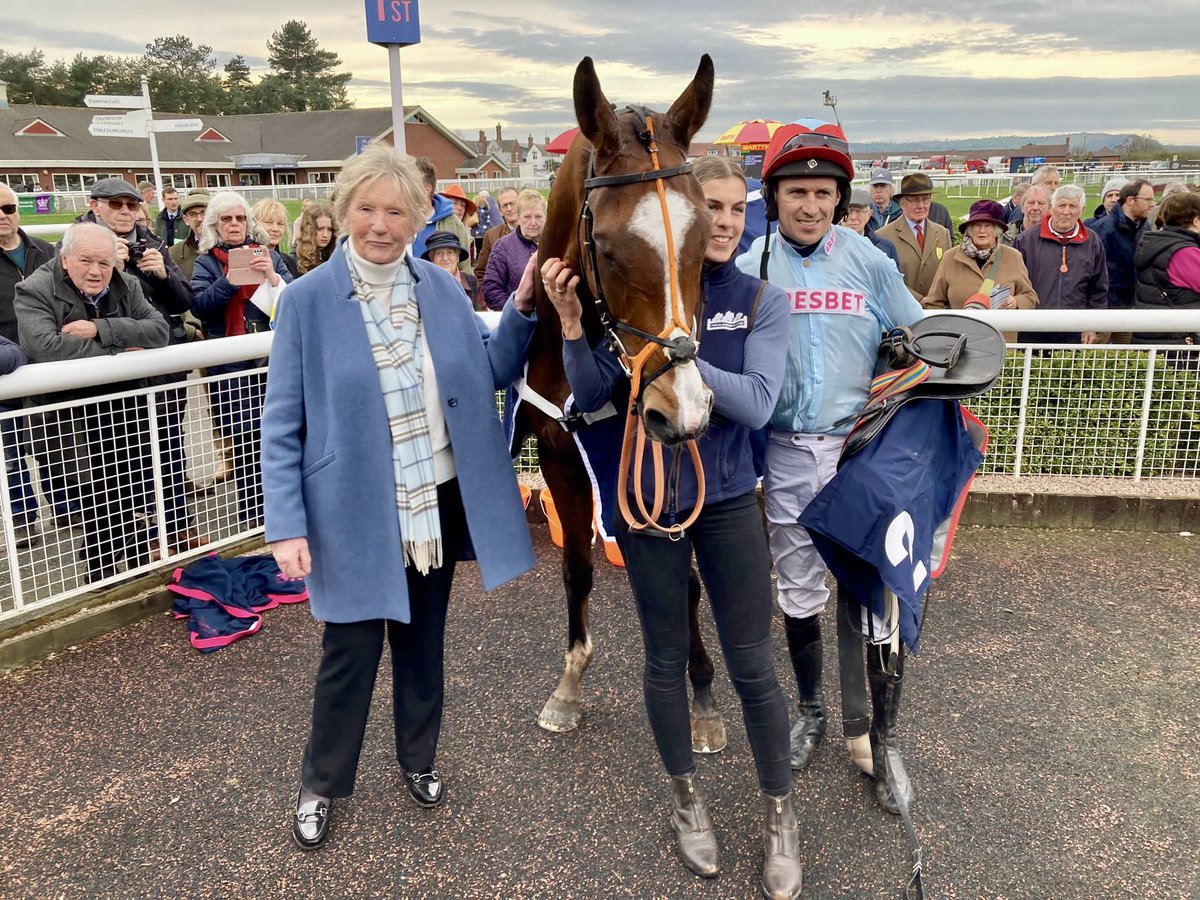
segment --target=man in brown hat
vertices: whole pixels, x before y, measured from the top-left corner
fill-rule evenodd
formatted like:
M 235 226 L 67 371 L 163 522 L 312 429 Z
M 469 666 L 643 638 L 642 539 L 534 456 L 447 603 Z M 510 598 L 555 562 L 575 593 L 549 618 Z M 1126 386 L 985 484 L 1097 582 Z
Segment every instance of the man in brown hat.
M 916 300 L 921 301 L 928 292 L 943 256 L 952 246 L 951 236 L 947 228 L 928 219 L 932 201 L 933 185 L 928 175 L 919 172 L 906 175 L 901 182 L 901 190 L 895 195 L 904 215 L 881 228 L 877 232 L 879 237 L 890 241 L 896 246 L 901 271 L 906 285 Z

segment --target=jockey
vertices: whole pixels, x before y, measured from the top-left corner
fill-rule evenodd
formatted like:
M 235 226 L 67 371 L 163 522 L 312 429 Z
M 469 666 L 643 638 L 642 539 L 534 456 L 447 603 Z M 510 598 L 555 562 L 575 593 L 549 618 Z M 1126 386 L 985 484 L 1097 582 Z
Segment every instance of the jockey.
M 829 597 L 825 566 L 806 529 L 797 522 L 807 505 L 835 474 L 844 439 L 856 414 L 866 403 L 882 335 L 893 327 L 912 325 L 923 314 L 891 260 L 848 228 L 832 224 L 844 218 L 855 171 L 841 127 L 806 117 L 775 131 L 762 165 L 768 230 L 736 262 L 741 271 L 756 274 L 786 291 L 790 313 L 790 340 L 783 387 L 770 422 L 764 478 L 768 530 L 789 652 L 799 691 L 799 713 L 790 733 L 791 768 L 806 768 L 827 727 L 821 680 L 823 651 L 820 615 Z M 874 711 L 869 751 L 866 720 L 845 721 L 844 728 L 851 757 L 867 774 L 884 769 L 872 765 L 872 754 L 884 754 L 893 735 L 899 691 L 886 692 L 888 670 L 902 661 L 889 659 L 888 636 L 876 620 L 867 657 Z M 876 778 L 875 797 L 892 814 L 900 811 L 884 776 Z M 905 777 L 901 791 L 911 792 Z

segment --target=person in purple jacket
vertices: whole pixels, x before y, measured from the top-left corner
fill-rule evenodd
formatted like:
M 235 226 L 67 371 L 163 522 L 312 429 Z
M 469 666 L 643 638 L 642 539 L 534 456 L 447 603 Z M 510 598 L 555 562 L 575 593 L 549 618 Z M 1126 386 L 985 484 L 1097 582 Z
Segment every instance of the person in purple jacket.
M 516 289 L 530 257 L 536 254 L 539 240 L 546 220 L 546 200 L 537 190 L 527 189 L 520 192 L 517 201 L 517 224 L 515 230 L 497 240 L 491 249 L 483 282 L 484 299 L 489 309 L 502 310 L 509 297 Z
M 733 262 L 746 217 L 746 181 L 737 165 L 723 156 L 697 159 L 694 171 L 703 188 L 713 223 L 703 274 L 704 299 L 697 365 L 715 400 L 711 426 L 698 442 L 707 490 L 703 512 L 679 541 L 617 527 L 617 534 L 641 623 L 645 650 L 644 693 L 648 716 L 659 753 L 671 778 L 673 806 L 669 821 L 685 866 L 701 877 L 714 877 L 720 870 L 721 854 L 709 814 L 696 783 L 685 676 L 690 647 L 688 585 L 693 553 L 709 596 L 728 671 L 739 697 L 765 804 L 763 890 L 768 897 L 798 897 L 802 879 L 796 819 L 792 805 L 787 704 L 774 670 L 771 635 L 773 604 L 768 551 L 755 491 L 757 481 L 751 455 L 750 432 L 766 424 L 782 387 L 788 340 L 788 307 L 784 292 L 740 271 Z M 596 411 L 609 402 L 627 402 L 630 384 L 620 364 L 603 342 L 593 348 L 582 331 L 577 275 L 559 259 L 545 261 L 541 273 L 562 323 L 564 367 L 580 412 Z M 678 487 L 678 509 L 690 510 L 696 495 L 696 475 L 685 464 Z

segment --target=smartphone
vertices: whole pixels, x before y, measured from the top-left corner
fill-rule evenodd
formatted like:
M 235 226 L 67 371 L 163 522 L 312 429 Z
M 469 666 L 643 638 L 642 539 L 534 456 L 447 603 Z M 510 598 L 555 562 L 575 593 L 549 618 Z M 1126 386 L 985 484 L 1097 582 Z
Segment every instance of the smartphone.
M 238 285 L 251 285 L 263 283 L 266 279 L 266 273 L 248 267 L 253 260 L 267 256 L 269 251 L 265 247 L 254 246 L 252 247 L 239 247 L 231 249 L 228 256 L 229 266 L 227 276 L 230 283 Z

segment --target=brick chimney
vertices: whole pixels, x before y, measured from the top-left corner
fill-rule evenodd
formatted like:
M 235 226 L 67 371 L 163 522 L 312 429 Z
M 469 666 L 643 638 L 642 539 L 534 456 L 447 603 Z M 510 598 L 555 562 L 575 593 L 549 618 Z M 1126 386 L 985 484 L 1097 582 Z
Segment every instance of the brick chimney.
M 496 140 L 498 143 L 502 142 L 502 133 L 501 124 L 497 122 L 496 129 Z
M 531 133 L 529 133 L 527 137 L 527 149 L 531 150 L 534 145 L 534 141 Z
M 478 135 L 478 146 L 480 155 L 486 154 L 487 150 L 487 138 L 485 130 L 480 129 Z

